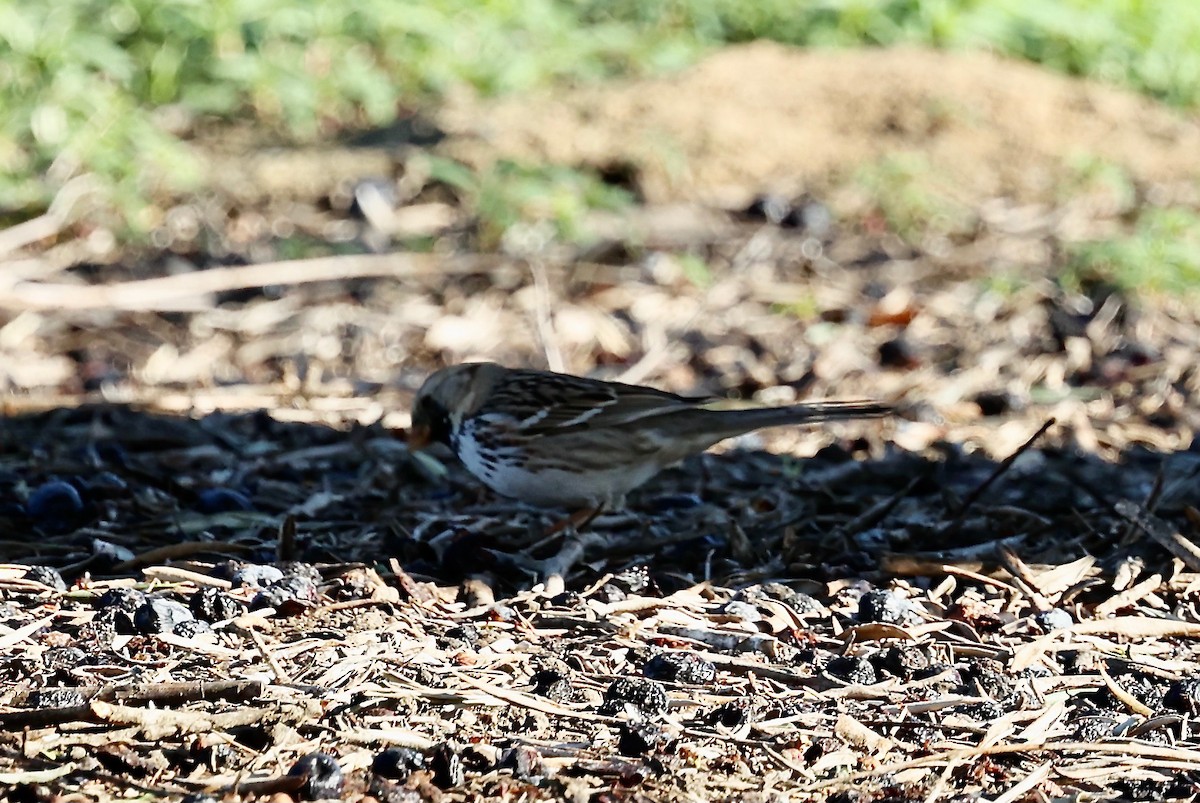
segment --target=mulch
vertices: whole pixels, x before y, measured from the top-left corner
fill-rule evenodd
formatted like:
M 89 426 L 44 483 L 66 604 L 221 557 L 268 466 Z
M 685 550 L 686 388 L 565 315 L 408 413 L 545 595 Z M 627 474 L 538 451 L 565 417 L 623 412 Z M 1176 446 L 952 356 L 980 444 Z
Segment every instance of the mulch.
M 569 255 L 369 254 L 248 267 L 150 263 L 114 286 L 82 268 L 51 267 L 3 288 L 6 413 L 0 426 L 0 778 L 15 801 L 161 795 L 174 799 L 529 800 L 853 800 L 1189 798 L 1200 792 L 1200 744 L 1196 744 L 1200 504 L 1195 310 L 1171 300 L 1133 299 L 1102 283 L 1074 292 L 1038 277 L 1001 292 L 976 271 L 981 247 L 1054 236 L 1053 225 L 915 252 L 879 231 L 792 231 L 748 214 L 721 214 L 720 232 L 693 246 L 705 262 L 625 246 Z M 548 535 L 559 515 L 490 496 L 445 454 L 411 455 L 402 439 L 411 392 L 435 364 L 479 356 L 778 403 L 801 397 L 874 397 L 899 402 L 897 419 L 757 434 L 668 470 L 583 532 Z

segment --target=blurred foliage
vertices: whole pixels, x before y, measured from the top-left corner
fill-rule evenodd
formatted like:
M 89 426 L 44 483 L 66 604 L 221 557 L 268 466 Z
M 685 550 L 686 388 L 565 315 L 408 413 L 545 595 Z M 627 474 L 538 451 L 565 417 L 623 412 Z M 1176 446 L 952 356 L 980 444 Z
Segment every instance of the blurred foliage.
M 1065 283 L 1076 289 L 1095 280 L 1106 280 L 1132 291 L 1191 295 L 1200 289 L 1200 215 L 1194 210 L 1181 207 L 1161 208 L 1150 207 L 1140 212 L 1127 235 L 1104 240 L 1070 245 Z
M 1082 195 L 1107 198 L 1114 212 L 1124 213 L 1135 208 L 1139 201 L 1135 180 L 1126 167 L 1096 156 L 1080 154 L 1071 160 L 1067 179 L 1057 189 L 1058 198 L 1064 202 Z
M 695 287 L 702 290 L 710 287 L 714 281 L 712 269 L 708 262 L 700 256 L 692 253 L 680 253 L 676 257 L 684 277 Z
M 930 235 L 948 235 L 967 231 L 975 225 L 974 217 L 970 210 L 952 200 L 951 193 L 937 185 L 938 176 L 923 155 L 912 153 L 897 153 L 880 159 L 861 168 L 857 173 L 857 182 L 868 194 L 874 207 L 892 232 L 908 243 L 918 245 L 922 239 Z
M 557 239 L 580 243 L 588 238 L 583 228 L 584 217 L 590 209 L 615 210 L 627 205 L 633 198 L 627 191 L 607 184 L 592 174 L 558 166 L 530 166 L 502 160 L 480 175 L 469 179 L 464 187 L 471 206 L 475 211 L 480 224 L 480 245 L 485 248 L 498 246 L 515 224 L 528 220 L 549 222 Z M 536 252 L 539 248 L 536 242 L 527 242 L 515 247 L 520 250 Z M 528 234 L 537 239 L 536 231 Z
M 281 0 L 62 0 L 45 3 L 0 0 L 0 213 L 14 221 L 39 212 L 67 179 L 84 172 L 100 176 L 112 204 L 135 225 L 146 199 L 195 187 L 203 173 L 179 139 L 205 120 L 250 122 L 281 141 L 307 141 L 389 122 L 398 114 L 464 85 L 488 95 L 567 81 L 586 81 L 679 68 L 716 45 L 762 37 L 813 47 L 918 42 L 949 47 L 986 47 L 1068 71 L 1122 83 L 1176 104 L 1194 106 L 1200 98 L 1200 4 L 1192 0 L 842 0 L 759 0 L 672 0 L 654 4 L 625 0 L 430 0 L 423 2 L 314 0 L 303 5 Z
M 1075 75 L 1084 75 L 1122 84 L 1177 105 L 1194 106 L 1200 103 L 1200 4 L 1187 0 L 904 0 L 761 0 L 752 4 L 736 0 L 676 0 L 660 3 L 642 3 L 635 0 L 594 0 L 580 4 L 580 18 L 587 23 L 632 24 L 657 35 L 677 34 L 704 45 L 764 39 L 805 46 L 847 46 L 907 43 L 949 47 L 987 48 Z

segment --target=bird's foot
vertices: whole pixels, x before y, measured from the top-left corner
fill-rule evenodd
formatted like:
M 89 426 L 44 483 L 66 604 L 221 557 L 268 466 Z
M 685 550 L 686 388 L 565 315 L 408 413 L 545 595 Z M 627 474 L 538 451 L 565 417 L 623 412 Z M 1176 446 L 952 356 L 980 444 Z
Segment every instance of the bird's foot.
M 591 532 L 578 533 L 573 529 L 565 535 L 563 546 L 555 555 L 549 558 L 540 560 L 525 559 L 521 561 L 521 568 L 532 574 L 543 583 L 545 595 L 551 597 L 559 595 L 565 591 L 565 580 L 573 568 L 584 559 L 588 547 L 604 542 L 604 537 L 599 534 Z

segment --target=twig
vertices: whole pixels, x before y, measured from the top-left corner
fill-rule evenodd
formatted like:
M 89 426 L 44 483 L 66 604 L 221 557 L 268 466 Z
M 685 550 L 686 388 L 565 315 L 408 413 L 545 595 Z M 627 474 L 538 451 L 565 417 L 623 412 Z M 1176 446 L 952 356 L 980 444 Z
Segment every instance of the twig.
M 1116 502 L 1115 507 L 1117 512 L 1148 535 L 1157 543 L 1183 562 L 1191 571 L 1200 571 L 1200 548 L 1164 521 L 1136 503 L 1123 499 Z
M 0 256 L 10 253 L 33 243 L 56 235 L 71 222 L 75 216 L 77 203 L 84 199 L 96 189 L 97 183 L 89 176 L 80 176 L 65 183 L 52 202 L 48 211 L 43 215 L 7 228 L 0 231 Z
M 584 558 L 587 548 L 605 541 L 604 537 L 594 532 L 586 532 L 567 535 L 559 552 L 552 557 L 541 561 L 533 560 L 520 556 L 503 556 L 517 567 L 544 581 L 546 586 L 546 593 L 553 596 L 565 589 L 565 579 L 572 568 Z
M 55 694 L 70 695 L 86 701 L 79 705 L 23 710 L 0 713 L 0 730 L 49 727 L 69 722 L 97 722 L 99 715 L 93 707 L 93 703 L 102 702 L 167 705 L 177 705 L 191 701 L 221 699 L 243 702 L 255 699 L 263 693 L 265 684 L 260 681 L 218 681 L 209 683 L 199 682 L 186 682 L 95 687 L 55 688 Z M 17 696 L 14 705 L 24 705 L 34 692 L 30 691 Z
M 977 561 L 981 563 L 986 559 L 994 558 L 996 549 L 1007 546 L 1012 548 L 1026 542 L 1029 534 L 1021 533 L 1016 535 L 992 541 L 957 548 L 904 553 L 884 554 L 880 560 L 880 567 L 891 573 L 912 576 L 941 573 L 945 571 L 944 564 L 951 563 L 961 564 L 968 561 Z
M 296 521 L 294 515 L 288 514 L 280 526 L 276 547 L 276 558 L 279 563 L 298 559 L 298 550 L 296 542 Z
M 527 261 L 534 281 L 535 315 L 536 328 L 550 371 L 565 372 L 565 365 L 554 326 L 551 312 L 554 302 L 544 264 L 539 257 L 532 257 Z
M 806 791 L 813 791 L 839 785 L 850 785 L 872 778 L 912 769 L 937 766 L 947 762 L 993 755 L 1079 752 L 1106 754 L 1121 757 L 1138 756 L 1184 764 L 1190 769 L 1200 769 L 1200 752 L 1178 748 L 1164 747 L 1131 741 L 1112 740 L 1105 742 L 1086 742 L 1074 741 L 1038 744 L 1002 744 L 983 747 L 955 749 L 892 764 L 885 764 L 873 769 L 819 782 L 806 787 Z
M 957 513 L 947 529 L 954 530 L 958 528 L 969 510 L 987 490 L 1005 473 L 1009 470 L 1018 457 L 1028 451 L 1039 438 L 1052 426 L 1056 423 L 1056 419 L 1052 417 L 1044 422 L 1041 427 L 1020 446 L 1000 463 L 986 480 L 985 480 L 970 493 L 962 503 Z
M 1013 803 L 1024 798 L 1025 794 L 1046 780 L 1055 766 L 1053 762 L 1044 762 L 1031 772 L 1022 780 L 1014 785 L 1006 792 L 995 799 L 992 803 Z
M 483 256 L 449 258 L 435 254 L 390 253 L 377 255 L 348 255 L 215 268 L 175 275 L 96 286 L 26 282 L 16 282 L 8 286 L 0 285 L 0 308 L 23 310 L 84 310 L 115 309 L 137 311 L 194 310 L 201 304 L 198 300 L 209 294 L 263 286 L 288 285 L 366 277 L 408 277 L 426 274 L 469 273 L 489 270 L 500 264 L 497 257 Z
M 839 526 L 829 538 L 845 539 L 863 532 L 879 523 L 903 500 L 909 496 L 916 487 L 926 480 L 933 469 L 932 465 L 918 476 L 913 478 L 907 485 L 896 493 L 874 504 L 862 513 Z M 797 557 L 794 553 L 795 549 L 786 549 L 783 558 L 789 563 Z M 790 524 L 800 521 L 804 517 L 796 517 Z
M 666 328 L 656 321 L 647 322 L 643 338 L 643 356 L 616 377 L 617 381 L 633 384 L 640 384 L 653 374 L 670 354 L 672 341 L 667 335 Z M 693 315 L 681 329 L 685 329 L 697 315 Z
M 291 678 L 286 671 L 270 651 L 261 634 L 256 630 L 252 628 L 245 628 L 245 631 L 249 636 L 264 659 L 278 683 L 283 684 L 287 684 L 291 682 Z
M 114 566 L 111 571 L 115 573 L 128 572 L 168 561 L 191 557 L 197 554 L 226 552 L 229 545 L 211 541 L 184 541 L 150 549 Z M 239 545 L 232 545 L 236 551 L 244 551 L 238 549 Z
M 1109 674 L 1101 662 L 1097 667 L 1098 672 L 1111 694 L 1132 712 L 1144 717 L 1151 717 L 1154 712 L 1116 682 Z
M 202 588 L 209 587 L 227 590 L 232 589 L 232 581 L 171 565 L 162 566 L 148 566 L 142 570 L 143 575 L 147 580 L 165 583 L 190 583 Z

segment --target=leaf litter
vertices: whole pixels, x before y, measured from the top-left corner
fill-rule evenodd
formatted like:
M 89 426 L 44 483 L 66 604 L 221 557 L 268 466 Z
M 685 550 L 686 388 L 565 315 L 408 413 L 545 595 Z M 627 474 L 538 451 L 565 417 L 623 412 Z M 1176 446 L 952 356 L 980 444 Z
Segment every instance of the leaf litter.
M 1054 254 L 1066 215 L 990 205 L 973 236 L 915 248 L 876 228 L 813 231 L 752 210 L 671 209 L 669 233 L 690 232 L 707 273 L 641 231 L 590 250 L 539 255 L 370 255 L 174 271 L 147 261 L 108 286 L 40 251 L 48 270 L 0 289 L 5 416 L 0 431 L 0 780 L 16 799 L 97 799 L 153 793 L 174 799 L 527 800 L 986 800 L 1191 799 L 1200 790 L 1199 685 L 1200 477 L 1196 310 L 1173 298 L 1133 298 L 1103 283 L 1068 291 L 1035 259 L 1010 291 L 987 284 L 981 254 Z M 552 531 L 560 516 L 491 496 L 444 454 L 409 454 L 401 438 L 413 390 L 436 364 L 482 357 L 781 404 L 802 397 L 877 397 L 901 404 L 896 420 L 754 434 L 665 472 L 582 533 Z

